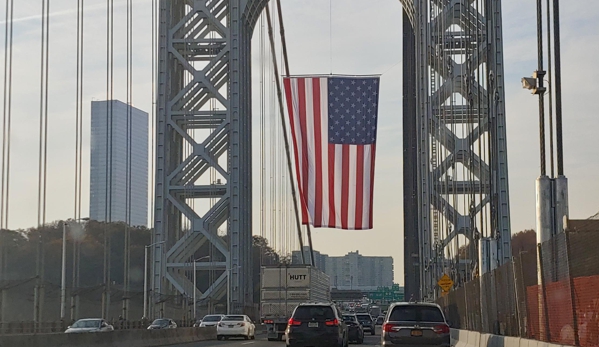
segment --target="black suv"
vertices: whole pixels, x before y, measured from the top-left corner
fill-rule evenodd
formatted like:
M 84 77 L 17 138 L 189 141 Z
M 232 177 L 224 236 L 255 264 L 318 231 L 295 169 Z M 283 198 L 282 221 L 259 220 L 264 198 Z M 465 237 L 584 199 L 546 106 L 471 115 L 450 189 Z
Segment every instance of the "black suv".
M 367 313 L 357 313 L 356 316 L 358 320 L 362 325 L 364 329 L 365 332 L 368 331 L 372 334 L 370 335 L 375 335 L 375 322 L 371 316 Z
M 381 346 L 386 347 L 404 346 L 407 345 L 423 347 L 450 347 L 450 328 L 446 321 L 443 313 L 441 309 L 438 305 L 429 303 L 396 303 L 391 305 L 385 318 L 381 340 Z
M 350 342 L 355 342 L 358 344 L 362 344 L 364 341 L 364 333 L 363 328 L 357 318 L 355 314 L 347 314 L 343 313 L 343 320 L 346 324 L 348 328 L 348 338 Z
M 347 347 L 349 343 L 348 329 L 342 318 L 342 314 L 334 304 L 330 303 L 305 303 L 296 307 L 288 323 L 285 333 L 286 345 L 289 347 L 301 347 L 305 346 L 318 347 Z

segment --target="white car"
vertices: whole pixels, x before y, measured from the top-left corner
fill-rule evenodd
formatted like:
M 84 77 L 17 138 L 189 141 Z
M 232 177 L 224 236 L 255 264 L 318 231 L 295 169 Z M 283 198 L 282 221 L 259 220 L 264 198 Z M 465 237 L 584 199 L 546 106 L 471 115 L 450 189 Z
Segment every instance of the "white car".
M 244 315 L 227 315 L 218 323 L 217 328 L 217 339 L 219 340 L 226 339 L 230 337 L 243 337 L 246 339 L 255 339 L 255 325 L 248 316 Z
M 72 325 L 68 327 L 65 333 L 73 333 L 96 332 L 104 332 L 113 331 L 114 327 L 106 322 L 104 319 L 98 318 L 94 318 L 90 319 L 81 319 L 77 321 Z
M 223 317 L 226 317 L 223 315 L 205 315 L 199 323 L 194 324 L 194 327 L 208 327 L 215 326 L 221 321 Z
M 167 329 L 173 329 L 177 328 L 177 324 L 171 319 L 165 318 L 161 318 L 153 321 L 151 325 L 147 328 L 148 330 Z

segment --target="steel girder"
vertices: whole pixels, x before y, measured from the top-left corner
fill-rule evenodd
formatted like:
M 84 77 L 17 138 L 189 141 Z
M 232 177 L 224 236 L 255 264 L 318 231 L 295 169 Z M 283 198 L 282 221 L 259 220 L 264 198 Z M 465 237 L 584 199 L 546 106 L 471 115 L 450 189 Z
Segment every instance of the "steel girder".
M 414 86 L 416 97 L 417 162 L 417 190 L 420 254 L 421 299 L 436 297 L 436 281 L 446 265 L 444 250 L 458 234 L 465 235 L 474 246 L 481 235 L 498 239 L 497 264 L 503 264 L 511 259 L 509 207 L 503 73 L 502 33 L 500 0 L 401 0 L 404 10 L 414 29 L 415 39 L 416 81 Z M 466 174 L 458 174 L 456 164 L 460 164 Z M 477 253 L 471 253 L 473 263 L 477 262 Z M 457 95 L 464 101 L 456 102 Z
M 245 0 L 160 0 L 157 99 L 155 225 L 153 239 L 152 273 L 152 304 L 162 302 L 161 297 L 177 291 L 190 299 L 196 289 L 200 300 L 209 296 L 219 298 L 228 293 L 230 313 L 242 312 L 245 305 L 252 306 L 252 267 L 243 264 L 251 264 L 252 233 L 251 222 L 251 141 L 250 45 L 251 33 L 243 16 Z M 207 263 L 198 263 L 198 270 L 214 269 L 223 271 L 202 294 L 190 280 L 196 251 L 207 242 L 221 254 Z M 218 230 L 226 222 L 228 243 L 218 235 Z M 154 304 L 153 316 L 161 315 L 161 309 Z M 210 182 L 214 175 L 220 177 L 219 182 Z

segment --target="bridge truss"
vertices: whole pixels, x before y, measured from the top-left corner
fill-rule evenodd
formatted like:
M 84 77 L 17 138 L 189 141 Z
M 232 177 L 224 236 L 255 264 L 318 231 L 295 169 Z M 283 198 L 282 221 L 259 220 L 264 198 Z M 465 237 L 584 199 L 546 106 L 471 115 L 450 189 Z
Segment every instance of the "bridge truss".
M 443 272 L 449 272 L 456 281 L 464 281 L 510 260 L 510 231 L 503 70 L 501 0 L 401 0 L 404 10 L 404 83 L 404 211 L 406 296 L 431 300 L 439 295 L 436 282 Z
M 239 312 L 252 303 L 252 268 L 242 264 L 251 264 L 252 229 L 251 208 L 251 36 L 257 20 L 268 0 L 161 0 L 159 18 L 155 223 L 152 265 L 153 315 L 161 315 L 161 296 L 176 291 L 188 297 L 195 291 L 199 299 L 227 297 L 231 312 Z M 401 0 L 404 7 L 404 98 L 404 195 L 411 204 L 415 197 L 418 206 L 406 207 L 406 284 L 418 283 L 418 296 L 435 296 L 435 278 L 449 267 L 455 272 L 460 269 L 446 260 L 458 235 L 465 235 L 470 241 L 470 265 L 478 263 L 477 239 L 493 240 L 498 256 L 492 263 L 500 264 L 510 260 L 510 232 L 506 145 L 500 0 Z M 209 261 L 197 263 L 198 269 L 216 271 L 217 275 L 202 292 L 194 284 L 189 274 L 196 252 L 207 243 L 216 251 Z

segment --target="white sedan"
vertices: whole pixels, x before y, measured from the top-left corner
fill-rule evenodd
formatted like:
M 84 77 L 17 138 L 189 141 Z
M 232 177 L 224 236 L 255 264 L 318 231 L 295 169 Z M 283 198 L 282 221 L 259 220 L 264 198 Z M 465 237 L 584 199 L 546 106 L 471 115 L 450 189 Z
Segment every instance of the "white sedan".
M 217 339 L 219 340 L 226 339 L 230 337 L 243 337 L 246 339 L 255 339 L 255 325 L 248 316 L 244 315 L 229 315 L 222 318 L 222 320 L 218 323 L 217 328 Z
M 104 332 L 113 331 L 114 327 L 106 322 L 104 319 L 98 318 L 91 319 L 81 319 L 77 321 L 72 325 L 68 327 L 65 333 L 74 333 L 97 332 Z

